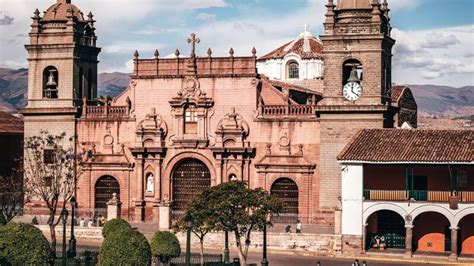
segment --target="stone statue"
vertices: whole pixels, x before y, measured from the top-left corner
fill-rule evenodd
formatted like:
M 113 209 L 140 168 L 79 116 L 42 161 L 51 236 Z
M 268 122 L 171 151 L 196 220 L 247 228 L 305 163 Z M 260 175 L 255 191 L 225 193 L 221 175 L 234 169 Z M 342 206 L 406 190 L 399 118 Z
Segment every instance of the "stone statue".
M 154 178 L 153 174 L 149 174 L 147 177 L 147 182 L 146 191 L 149 192 L 153 192 L 154 190 Z

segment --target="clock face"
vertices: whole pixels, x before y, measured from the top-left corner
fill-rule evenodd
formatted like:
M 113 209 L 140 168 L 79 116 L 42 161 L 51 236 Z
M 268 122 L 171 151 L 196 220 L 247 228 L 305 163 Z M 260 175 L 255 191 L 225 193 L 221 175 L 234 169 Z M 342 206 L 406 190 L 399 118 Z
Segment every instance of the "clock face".
M 362 92 L 362 88 L 359 83 L 355 82 L 349 82 L 345 84 L 343 88 L 343 94 L 346 99 L 350 101 L 356 101 L 361 96 Z

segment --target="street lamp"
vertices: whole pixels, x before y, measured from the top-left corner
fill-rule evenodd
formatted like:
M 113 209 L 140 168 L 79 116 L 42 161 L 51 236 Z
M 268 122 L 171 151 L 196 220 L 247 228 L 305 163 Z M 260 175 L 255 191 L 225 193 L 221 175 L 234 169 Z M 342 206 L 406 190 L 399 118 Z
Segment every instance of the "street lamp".
M 68 212 L 66 208 L 64 206 L 63 208 L 60 215 L 63 222 L 63 236 L 62 255 L 62 265 L 65 266 L 66 266 L 66 227 Z
M 228 237 L 228 232 L 227 230 L 223 232 L 225 232 L 225 239 L 224 256 L 224 262 L 225 264 L 230 263 L 230 257 Z
M 190 266 L 190 259 L 191 241 L 191 230 L 193 225 L 192 221 L 192 217 L 191 214 L 188 213 L 185 218 L 186 222 L 187 235 L 186 242 L 186 251 L 185 264 L 186 266 Z
M 261 262 L 261 266 L 268 266 L 269 264 L 268 260 L 267 259 L 267 222 L 265 219 L 263 230 L 263 257 Z
M 76 255 L 76 241 L 74 233 L 75 220 L 75 208 L 77 208 L 77 202 L 74 196 L 72 196 L 70 200 L 71 206 L 72 207 L 71 214 L 71 236 L 69 242 L 69 247 L 68 256 L 74 258 Z

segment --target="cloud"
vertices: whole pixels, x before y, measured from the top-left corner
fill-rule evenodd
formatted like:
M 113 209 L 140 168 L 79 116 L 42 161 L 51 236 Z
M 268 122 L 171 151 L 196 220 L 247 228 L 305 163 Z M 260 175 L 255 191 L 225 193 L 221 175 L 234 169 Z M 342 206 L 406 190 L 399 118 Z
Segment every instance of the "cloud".
M 4 11 L 0 11 L 0 26 L 4 26 L 13 24 L 14 18 L 14 17 L 9 15 L 8 13 Z
M 199 13 L 196 17 L 197 20 L 204 21 L 215 21 L 217 17 L 216 14 L 207 13 L 203 12 Z
M 427 81 L 438 84 L 449 84 L 455 86 L 474 85 L 473 74 L 474 76 L 474 60 L 467 55 L 474 54 L 474 45 L 471 32 L 474 28 L 474 24 L 465 26 L 415 31 L 404 31 L 397 29 L 393 29 L 393 36 L 396 40 L 396 44 L 394 48 L 393 67 L 394 80 L 398 83 L 426 83 Z

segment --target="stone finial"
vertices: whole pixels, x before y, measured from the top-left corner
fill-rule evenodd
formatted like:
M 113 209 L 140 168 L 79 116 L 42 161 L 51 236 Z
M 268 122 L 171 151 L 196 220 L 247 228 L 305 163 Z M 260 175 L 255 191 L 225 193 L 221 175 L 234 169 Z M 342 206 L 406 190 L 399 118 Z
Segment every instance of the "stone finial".
M 60 4 L 71 4 L 71 0 L 57 0 L 57 3 Z
M 230 56 L 233 57 L 234 53 L 234 51 L 232 47 L 231 47 L 229 51 Z
M 138 59 L 139 55 L 138 51 L 136 49 L 134 53 L 134 58 L 137 59 Z
M 256 58 L 256 54 L 257 52 L 255 47 L 253 47 L 251 51 L 251 52 L 254 58 L 255 56 Z
M 333 23 L 334 21 L 334 14 L 335 16 L 334 10 L 335 6 L 333 0 L 328 0 L 328 3 L 326 5 L 327 11 L 325 16 L 326 16 L 325 24 L 326 23 Z
M 159 52 L 157 48 L 154 53 L 155 60 L 156 59 L 159 57 Z
M 388 1 L 386 0 L 384 0 L 382 5 L 382 9 L 384 12 L 384 16 L 388 18 L 388 14 L 390 10 L 388 7 Z
M 380 17 L 381 13 L 379 0 L 373 0 L 372 7 L 372 22 L 379 22 L 381 21 Z
M 68 19 L 72 19 L 74 17 L 73 12 L 73 10 L 70 6 L 67 10 L 67 17 Z
M 179 57 L 180 53 L 179 49 L 176 49 L 175 54 L 176 57 Z
M 34 13 L 34 17 L 31 18 L 35 19 L 39 19 L 41 17 L 39 15 L 40 13 L 38 9 L 35 9 Z
M 207 53 L 208 57 L 211 57 L 212 55 L 212 53 L 211 48 L 208 48 Z
M 95 21 L 93 18 L 94 16 L 92 12 L 90 11 L 87 16 L 88 19 L 86 20 L 90 23 L 94 23 Z

